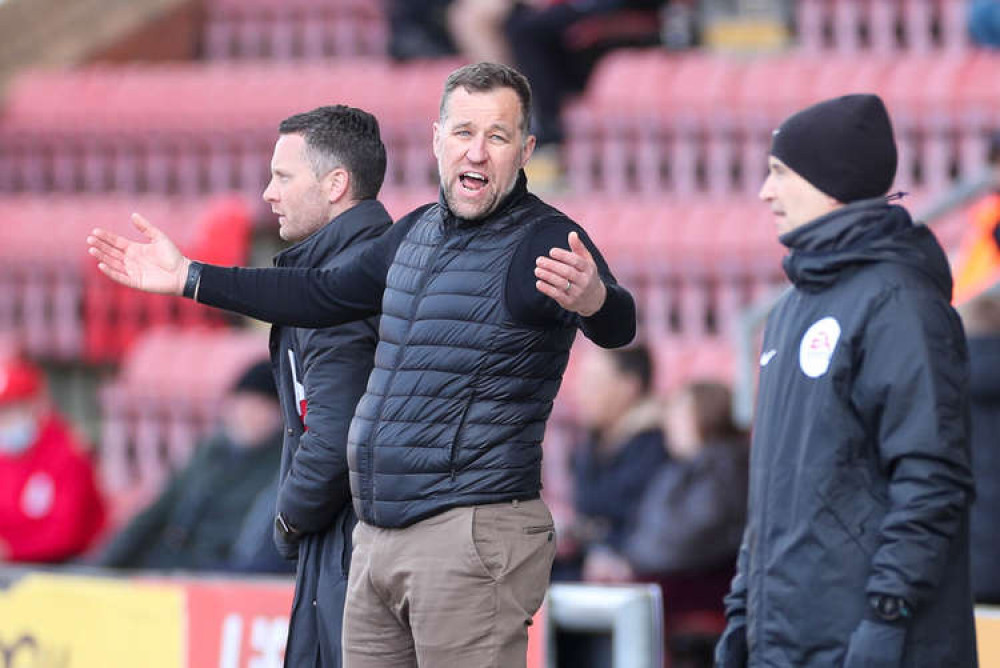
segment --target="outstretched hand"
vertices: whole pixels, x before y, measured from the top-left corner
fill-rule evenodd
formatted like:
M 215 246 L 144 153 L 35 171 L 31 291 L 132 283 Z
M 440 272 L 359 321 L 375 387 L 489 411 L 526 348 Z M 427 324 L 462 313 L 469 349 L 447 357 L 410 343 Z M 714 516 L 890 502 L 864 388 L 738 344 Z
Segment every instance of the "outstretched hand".
M 586 317 L 594 314 L 602 307 L 607 295 L 607 289 L 598 272 L 597 266 L 590 252 L 580 239 L 576 231 L 569 233 L 568 239 L 570 250 L 553 247 L 548 256 L 541 256 L 536 259 L 536 289 L 553 299 L 565 309 Z
M 191 260 L 183 256 L 175 244 L 161 231 L 140 215 L 135 212 L 130 218 L 136 229 L 148 240 L 144 244 L 96 227 L 87 238 L 89 254 L 97 259 L 99 269 L 113 280 L 123 285 L 149 292 L 174 295 L 182 295 Z

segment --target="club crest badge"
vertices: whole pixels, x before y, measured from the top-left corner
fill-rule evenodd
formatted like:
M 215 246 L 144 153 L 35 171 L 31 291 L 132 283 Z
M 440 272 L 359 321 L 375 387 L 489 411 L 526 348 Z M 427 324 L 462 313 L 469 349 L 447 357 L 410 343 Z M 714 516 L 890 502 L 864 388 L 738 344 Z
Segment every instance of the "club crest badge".
M 800 366 L 804 374 L 811 378 L 818 378 L 827 372 L 841 332 L 840 325 L 834 317 L 824 317 L 810 326 L 803 337 L 800 345 L 799 356 Z

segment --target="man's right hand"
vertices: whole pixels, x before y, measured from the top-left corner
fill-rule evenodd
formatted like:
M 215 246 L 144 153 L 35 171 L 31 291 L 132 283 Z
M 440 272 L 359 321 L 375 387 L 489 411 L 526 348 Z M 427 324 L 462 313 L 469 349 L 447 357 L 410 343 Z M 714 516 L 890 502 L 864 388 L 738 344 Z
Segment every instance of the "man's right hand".
M 98 260 L 98 268 L 111 279 L 126 286 L 160 294 L 182 295 L 191 261 L 182 255 L 176 245 L 161 231 L 136 212 L 131 218 L 133 224 L 148 241 L 144 243 L 133 241 L 108 231 L 97 228 L 87 238 L 88 252 Z

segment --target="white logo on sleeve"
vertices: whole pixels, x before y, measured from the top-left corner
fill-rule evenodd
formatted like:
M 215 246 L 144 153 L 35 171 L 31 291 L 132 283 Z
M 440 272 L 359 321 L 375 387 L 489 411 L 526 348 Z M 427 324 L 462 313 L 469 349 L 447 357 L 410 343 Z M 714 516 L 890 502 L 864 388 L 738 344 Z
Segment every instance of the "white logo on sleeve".
M 23 489 L 21 497 L 21 510 L 28 518 L 39 519 L 48 515 L 53 506 L 55 494 L 55 484 L 51 476 L 45 472 L 36 472 L 30 476 Z
M 826 317 L 816 322 L 809 327 L 802 339 L 799 352 L 800 367 L 805 374 L 812 378 L 820 377 L 828 371 L 841 331 L 840 325 L 834 317 Z
M 767 366 L 770 361 L 774 358 L 777 353 L 776 349 L 771 349 L 761 354 L 760 358 L 759 363 L 761 367 Z

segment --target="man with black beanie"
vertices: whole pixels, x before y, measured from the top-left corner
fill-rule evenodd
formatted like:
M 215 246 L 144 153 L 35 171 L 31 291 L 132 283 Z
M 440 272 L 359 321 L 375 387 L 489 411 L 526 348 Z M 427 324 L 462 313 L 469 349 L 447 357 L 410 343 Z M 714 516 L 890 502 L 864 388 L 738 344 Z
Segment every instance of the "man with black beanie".
M 748 522 L 727 604 L 728 626 L 717 648 L 717 665 L 726 668 L 749 666 L 845 666 L 849 668 L 913 666 L 976 666 L 977 658 L 969 568 L 968 509 L 973 497 L 968 440 L 968 362 L 963 328 L 951 305 L 952 280 L 945 254 L 930 231 L 885 197 L 895 178 L 897 155 L 890 118 L 882 101 L 875 95 L 850 95 L 818 103 L 790 117 L 774 133 L 768 174 L 759 196 L 774 212 L 781 242 L 790 249 L 782 264 L 793 286 L 773 309 L 764 331 L 752 448 Z

